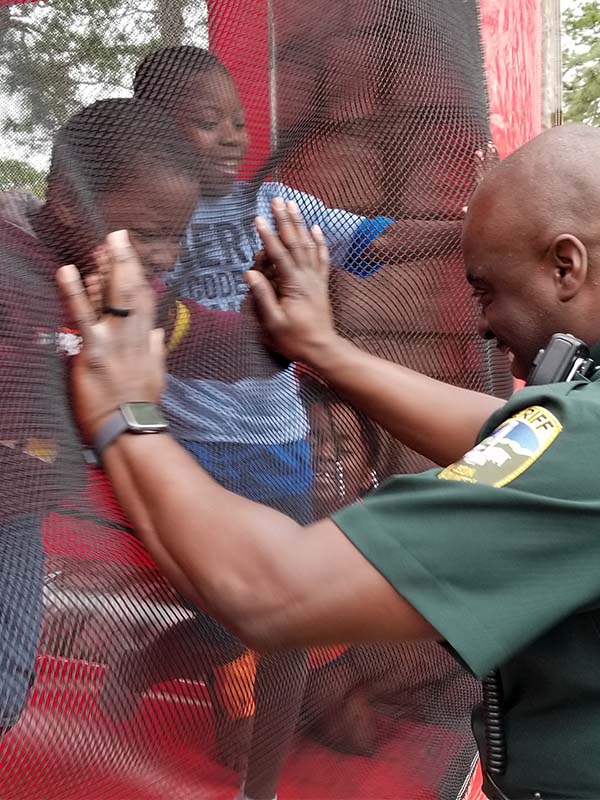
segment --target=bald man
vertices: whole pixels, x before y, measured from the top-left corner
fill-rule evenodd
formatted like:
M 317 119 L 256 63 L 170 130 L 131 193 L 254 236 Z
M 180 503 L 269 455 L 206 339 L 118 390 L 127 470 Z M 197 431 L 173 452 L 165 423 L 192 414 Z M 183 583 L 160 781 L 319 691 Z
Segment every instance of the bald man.
M 150 552 L 179 589 L 259 649 L 356 642 L 427 639 L 444 641 L 473 672 L 485 679 L 493 699 L 474 715 L 474 727 L 486 773 L 484 788 L 489 798 L 600 798 L 600 442 L 600 379 L 525 388 L 506 403 L 438 384 L 366 354 L 336 335 L 327 298 L 328 252 L 320 230 L 306 231 L 294 207 L 278 202 L 274 209 L 279 236 L 256 220 L 267 254 L 276 266 L 277 293 L 263 275 L 251 272 L 248 279 L 273 347 L 292 360 L 304 361 L 392 432 L 447 466 L 417 475 L 394 477 L 363 501 L 305 529 L 274 510 L 230 494 L 210 479 L 168 433 L 151 405 L 159 400 L 163 376 L 160 337 L 152 333 L 153 299 L 123 232 L 110 241 L 114 261 L 109 298 L 120 314 L 95 321 L 74 267 L 62 269 L 59 280 L 86 342 L 74 374 L 75 406 L 84 435 L 95 442 L 110 480 Z M 512 353 L 515 375 L 526 377 L 536 354 L 555 332 L 569 332 L 589 343 L 596 358 L 600 350 L 600 131 L 576 126 L 546 132 L 502 163 L 478 188 L 469 207 L 462 238 L 468 278 L 481 305 L 480 331 Z M 162 435 L 129 435 L 154 429 Z

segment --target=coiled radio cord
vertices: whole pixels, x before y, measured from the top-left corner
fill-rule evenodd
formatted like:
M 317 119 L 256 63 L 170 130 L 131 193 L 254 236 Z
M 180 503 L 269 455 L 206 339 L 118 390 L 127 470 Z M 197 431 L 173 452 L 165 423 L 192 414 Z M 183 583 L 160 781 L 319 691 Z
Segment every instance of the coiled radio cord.
M 486 769 L 492 775 L 503 775 L 506 768 L 507 753 L 503 714 L 503 696 L 501 679 L 499 671 L 495 670 L 487 675 L 482 681 L 483 695 L 483 705 L 485 725 L 486 755 Z

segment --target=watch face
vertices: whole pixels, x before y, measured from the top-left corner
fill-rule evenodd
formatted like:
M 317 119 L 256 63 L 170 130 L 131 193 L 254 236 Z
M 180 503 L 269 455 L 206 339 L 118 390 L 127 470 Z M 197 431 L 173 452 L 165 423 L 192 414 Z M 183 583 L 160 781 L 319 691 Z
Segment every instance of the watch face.
M 163 429 L 168 425 L 159 407 L 156 404 L 148 402 L 133 402 L 122 406 L 121 410 L 128 424 L 131 428 L 148 429 Z

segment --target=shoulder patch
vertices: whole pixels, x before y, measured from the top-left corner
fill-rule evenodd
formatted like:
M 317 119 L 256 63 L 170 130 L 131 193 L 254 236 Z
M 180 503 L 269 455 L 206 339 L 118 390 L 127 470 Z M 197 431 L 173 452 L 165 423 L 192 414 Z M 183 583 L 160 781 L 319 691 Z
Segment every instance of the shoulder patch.
M 505 421 L 489 436 L 455 463 L 447 467 L 438 474 L 438 479 L 484 484 L 496 487 L 505 486 L 522 474 L 547 450 L 563 429 L 562 424 L 551 412 L 540 406 L 531 406 L 519 412 Z

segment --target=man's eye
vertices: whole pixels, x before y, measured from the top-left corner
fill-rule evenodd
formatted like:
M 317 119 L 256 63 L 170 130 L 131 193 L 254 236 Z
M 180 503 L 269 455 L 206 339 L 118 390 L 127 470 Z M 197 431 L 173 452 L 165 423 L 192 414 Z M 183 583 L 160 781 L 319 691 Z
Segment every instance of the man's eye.
M 201 121 L 196 123 L 196 127 L 201 130 L 208 131 L 214 130 L 217 126 L 219 124 L 215 121 Z

